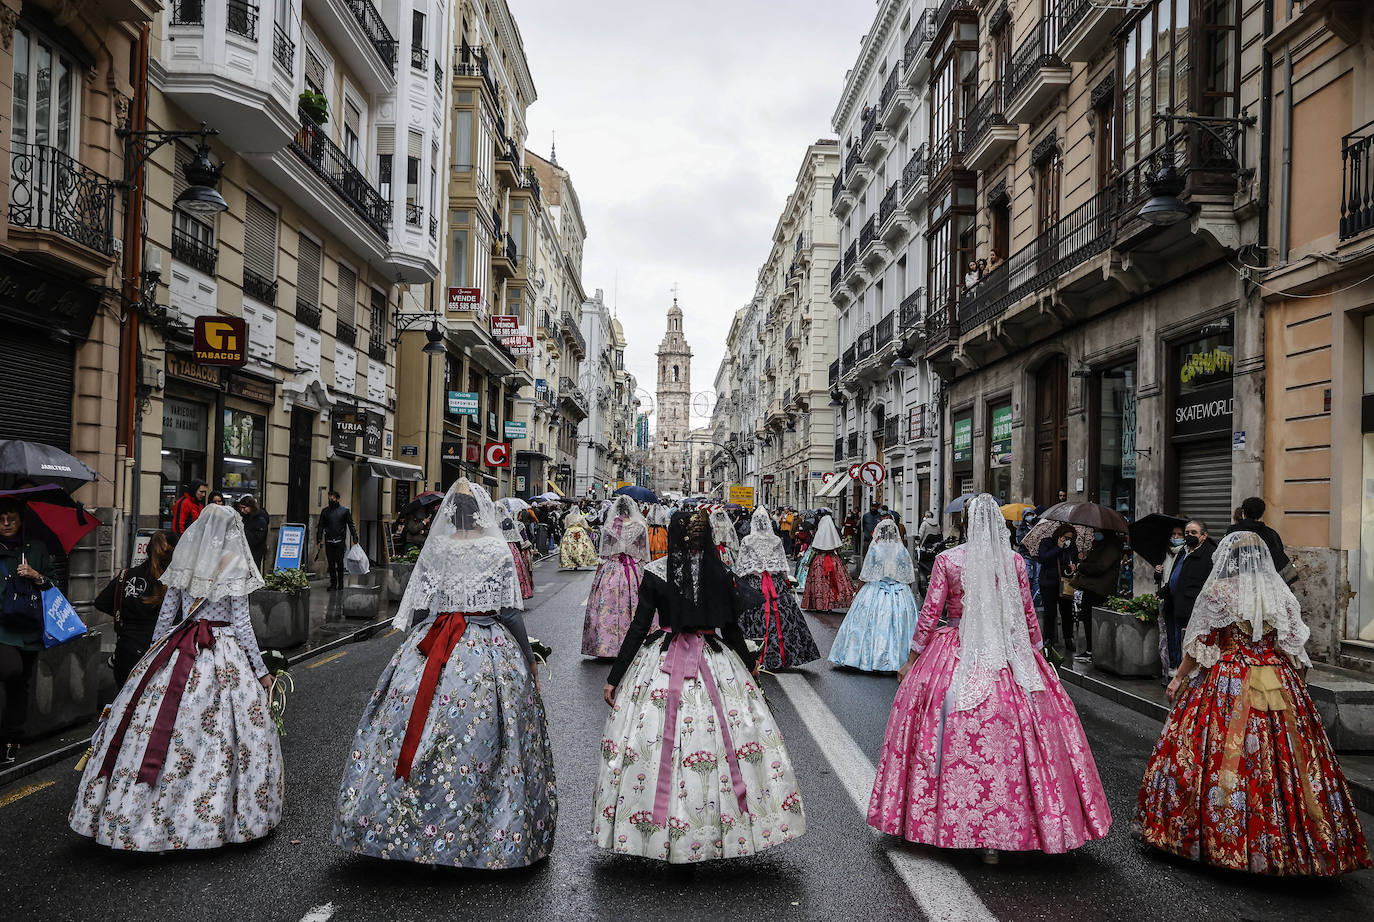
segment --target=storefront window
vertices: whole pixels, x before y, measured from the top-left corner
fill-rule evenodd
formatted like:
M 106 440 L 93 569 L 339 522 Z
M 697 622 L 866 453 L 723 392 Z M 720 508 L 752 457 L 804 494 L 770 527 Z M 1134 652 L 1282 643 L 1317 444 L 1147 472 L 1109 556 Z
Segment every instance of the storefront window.
M 988 444 L 988 468 L 987 489 L 1002 505 L 1011 502 L 1012 440 L 1012 410 L 1010 402 L 989 407 L 989 421 L 988 430 L 991 434 Z
M 264 485 L 265 423 L 264 417 L 239 410 L 225 408 L 223 419 L 222 459 L 223 465 L 221 489 L 227 500 L 249 492 L 261 500 Z
M 171 508 L 177 496 L 189 481 L 195 479 L 206 479 L 207 437 L 210 407 L 196 402 L 168 397 L 163 399 L 163 430 L 161 456 L 161 476 L 159 502 L 159 517 L 162 528 L 171 527 Z
M 1130 521 L 1135 518 L 1136 472 L 1136 401 L 1137 379 L 1136 365 L 1134 361 L 1101 371 L 1097 379 L 1097 482 L 1098 502 L 1119 512 Z

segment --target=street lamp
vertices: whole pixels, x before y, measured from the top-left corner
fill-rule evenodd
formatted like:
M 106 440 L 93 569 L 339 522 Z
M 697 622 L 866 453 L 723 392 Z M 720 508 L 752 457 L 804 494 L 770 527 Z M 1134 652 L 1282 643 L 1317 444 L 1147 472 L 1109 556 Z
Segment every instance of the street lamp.
M 1184 180 L 1172 163 L 1165 163 L 1149 183 L 1152 197 L 1140 208 L 1139 217 L 1148 223 L 1157 226 L 1169 226 L 1187 218 L 1190 214 L 1189 207 L 1178 197 L 1184 188 Z
M 428 468 L 431 445 L 432 382 L 433 370 L 432 357 L 446 355 L 447 349 L 443 341 L 444 335 L 438 325 L 436 316 L 428 311 L 409 314 L 398 314 L 396 318 L 396 333 L 392 340 L 393 349 L 398 346 L 404 332 L 419 326 L 426 321 L 430 321 L 430 327 L 425 332 L 426 342 L 421 351 L 426 357 L 425 422 L 425 455 L 422 467 L 426 489 L 429 485 Z

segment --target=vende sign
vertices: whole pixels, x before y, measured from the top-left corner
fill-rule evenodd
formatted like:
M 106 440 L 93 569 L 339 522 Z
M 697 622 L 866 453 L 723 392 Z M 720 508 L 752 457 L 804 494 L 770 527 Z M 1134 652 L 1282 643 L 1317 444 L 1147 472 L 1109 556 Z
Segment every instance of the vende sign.
M 516 336 L 519 332 L 519 317 L 512 315 L 492 315 L 490 319 L 490 332 L 493 337 L 501 338 L 509 336 Z
M 479 310 L 481 302 L 481 288 L 473 288 L 449 287 L 448 292 L 448 304 L 447 308 L 449 312 L 469 312 Z

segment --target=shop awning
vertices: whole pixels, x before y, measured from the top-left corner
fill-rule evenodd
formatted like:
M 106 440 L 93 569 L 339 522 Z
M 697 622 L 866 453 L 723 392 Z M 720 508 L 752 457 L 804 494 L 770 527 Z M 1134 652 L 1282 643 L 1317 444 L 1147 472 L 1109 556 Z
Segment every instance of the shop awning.
M 545 452 L 534 449 L 517 449 L 515 453 L 517 457 L 525 457 L 546 460 L 552 460 L 553 457 Z
M 368 456 L 363 459 L 375 477 L 411 481 L 424 481 L 424 469 L 417 465 L 386 458 Z
M 852 482 L 847 470 L 836 471 L 830 482 L 817 491 L 815 495 L 817 499 L 824 498 L 837 498 Z
M 550 489 L 557 493 L 561 497 L 565 497 L 566 495 L 551 479 L 546 482 Z

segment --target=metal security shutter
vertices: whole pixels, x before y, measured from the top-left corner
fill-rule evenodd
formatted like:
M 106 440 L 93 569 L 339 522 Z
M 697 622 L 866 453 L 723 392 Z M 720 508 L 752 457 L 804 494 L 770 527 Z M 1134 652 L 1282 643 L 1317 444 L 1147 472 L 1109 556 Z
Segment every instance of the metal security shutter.
M 337 315 L 339 322 L 351 326 L 355 326 L 355 320 L 357 297 L 357 276 L 353 270 L 340 263 L 338 269 Z
M 1230 440 L 1209 440 L 1201 442 L 1184 444 L 1176 446 L 1178 486 L 1178 511 L 1180 515 L 1203 520 L 1212 536 L 1220 536 L 1231 522 L 1232 454 Z
M 298 254 L 298 274 L 297 279 L 298 299 L 312 306 L 318 307 L 320 299 L 320 286 L 322 254 L 320 245 L 302 233 L 299 237 Z
M 244 259 L 246 268 L 264 278 L 275 279 L 275 270 L 277 214 L 250 194 L 246 201 Z
M 74 347 L 69 343 L 60 343 L 41 335 L 31 335 L 10 324 L 0 339 L 0 438 L 14 438 L 50 444 L 65 451 L 70 449 L 72 421 L 72 392 L 74 369 Z

